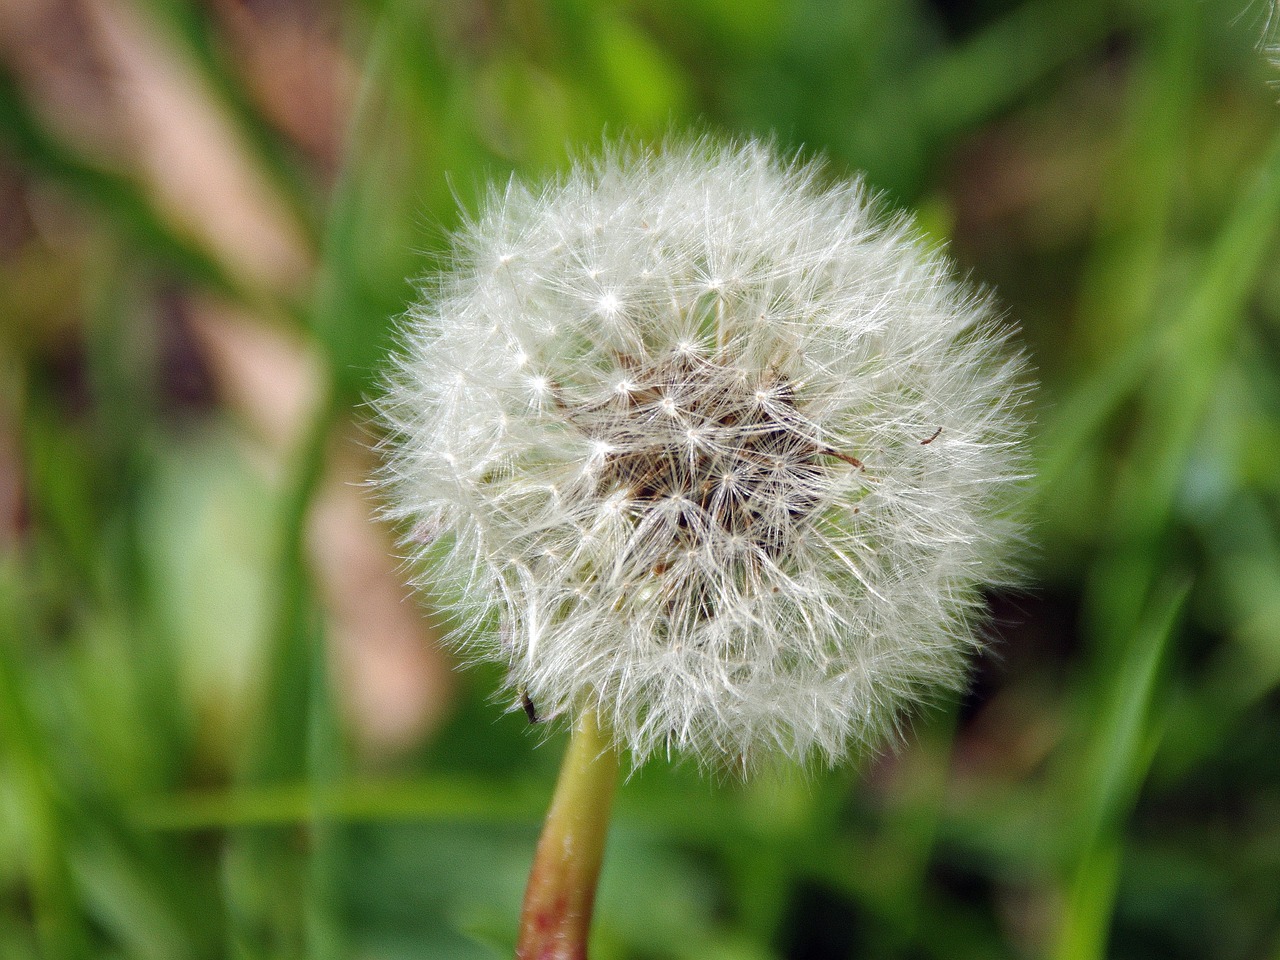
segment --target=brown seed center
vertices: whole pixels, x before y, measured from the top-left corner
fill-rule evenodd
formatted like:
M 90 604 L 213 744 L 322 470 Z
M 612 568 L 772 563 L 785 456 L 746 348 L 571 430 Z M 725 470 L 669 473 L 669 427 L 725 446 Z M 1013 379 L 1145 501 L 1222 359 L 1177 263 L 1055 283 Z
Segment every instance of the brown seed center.
M 785 549 L 799 523 L 817 507 L 824 466 L 821 457 L 835 454 L 816 440 L 811 426 L 799 411 L 792 382 L 774 372 L 752 375 L 735 367 L 684 354 L 674 354 L 644 369 L 631 362 L 631 375 L 609 402 L 589 412 L 579 423 L 606 451 L 597 481 L 601 496 L 619 493 L 633 502 L 651 504 L 665 501 L 675 505 L 675 544 L 685 548 L 728 537 L 746 541 L 773 557 Z

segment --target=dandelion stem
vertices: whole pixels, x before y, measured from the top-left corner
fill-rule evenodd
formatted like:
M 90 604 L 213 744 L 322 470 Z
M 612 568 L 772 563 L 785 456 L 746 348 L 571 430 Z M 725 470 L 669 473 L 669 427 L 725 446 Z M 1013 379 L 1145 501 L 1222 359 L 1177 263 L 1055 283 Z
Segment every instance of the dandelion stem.
M 573 732 L 531 869 L 521 915 L 515 960 L 586 960 L 588 936 L 619 767 L 618 755 L 592 710 L 584 711 Z

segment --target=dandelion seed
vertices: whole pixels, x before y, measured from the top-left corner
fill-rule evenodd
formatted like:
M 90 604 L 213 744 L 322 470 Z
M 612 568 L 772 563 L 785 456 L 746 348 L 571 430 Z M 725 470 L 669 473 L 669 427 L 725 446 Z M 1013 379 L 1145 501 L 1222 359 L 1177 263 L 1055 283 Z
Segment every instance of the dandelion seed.
M 656 151 L 613 149 L 542 190 L 513 184 L 498 191 L 458 243 L 454 267 L 409 316 L 405 348 L 381 409 L 391 434 L 385 480 L 390 515 L 434 536 L 410 536 L 406 545 L 426 562 L 421 577 L 454 599 L 455 643 L 470 655 L 504 663 L 513 692 L 542 716 L 598 714 L 608 737 L 637 762 L 681 752 L 709 767 L 751 769 L 770 755 L 835 762 L 894 733 L 900 713 L 931 692 L 962 683 L 981 608 L 979 587 L 1005 576 L 1007 549 L 1018 531 L 1007 510 L 1021 477 L 1023 371 L 986 295 L 952 279 L 951 265 L 902 217 L 886 217 L 858 182 L 826 185 L 821 168 L 781 158 L 758 141 L 724 147 L 697 141 Z M 965 442 L 941 442 L 920 425 L 942 423 Z M 493 262 L 521 265 L 493 278 Z

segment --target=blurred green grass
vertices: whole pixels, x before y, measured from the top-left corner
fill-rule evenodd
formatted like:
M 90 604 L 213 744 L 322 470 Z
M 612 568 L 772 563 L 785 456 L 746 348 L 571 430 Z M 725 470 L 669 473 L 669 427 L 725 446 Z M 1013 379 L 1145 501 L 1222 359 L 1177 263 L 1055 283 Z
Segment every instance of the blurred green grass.
M 748 0 L 486 3 L 132 0 L 34 1 L 0 7 L 0 344 L 0 957 L 481 958 L 510 954 L 520 893 L 560 750 L 490 699 L 497 679 L 485 668 L 455 678 L 397 591 L 389 536 L 367 517 L 368 398 L 413 287 L 492 178 L 547 174 L 612 130 L 649 138 L 690 126 L 825 153 L 837 174 L 861 170 L 891 203 L 915 210 L 975 279 L 995 284 L 1039 368 L 1038 463 L 1025 590 L 993 598 L 995 639 L 966 696 L 915 719 L 902 747 L 852 769 L 739 785 L 707 783 L 686 767 L 651 764 L 624 785 L 602 886 L 596 958 L 1063 957 L 1280 958 L 1280 130 L 1275 71 L 1259 48 L 1267 8 L 1217 0 L 933 3 Z

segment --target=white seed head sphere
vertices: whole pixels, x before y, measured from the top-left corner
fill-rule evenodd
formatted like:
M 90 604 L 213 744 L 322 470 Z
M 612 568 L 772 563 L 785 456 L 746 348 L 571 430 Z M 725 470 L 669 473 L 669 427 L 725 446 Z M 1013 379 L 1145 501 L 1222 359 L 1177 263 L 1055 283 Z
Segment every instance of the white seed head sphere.
M 388 433 L 388 512 L 409 527 L 424 586 L 454 606 L 457 645 L 471 656 L 504 663 L 513 690 L 524 692 L 544 715 L 595 709 L 637 763 L 658 751 L 686 753 L 707 766 L 748 768 L 769 756 L 836 761 L 894 731 L 900 711 L 927 694 L 961 682 L 981 606 L 977 588 L 1008 573 L 1002 558 L 1015 532 L 1006 508 L 1022 474 L 1022 363 L 1008 348 L 987 297 L 955 281 L 949 261 L 924 243 L 908 219 L 882 217 L 859 183 L 823 185 L 818 167 L 780 158 L 767 143 L 717 145 L 704 140 L 655 149 L 613 148 L 542 190 L 511 182 L 456 239 L 452 267 L 433 283 L 405 325 L 406 345 L 380 408 Z

